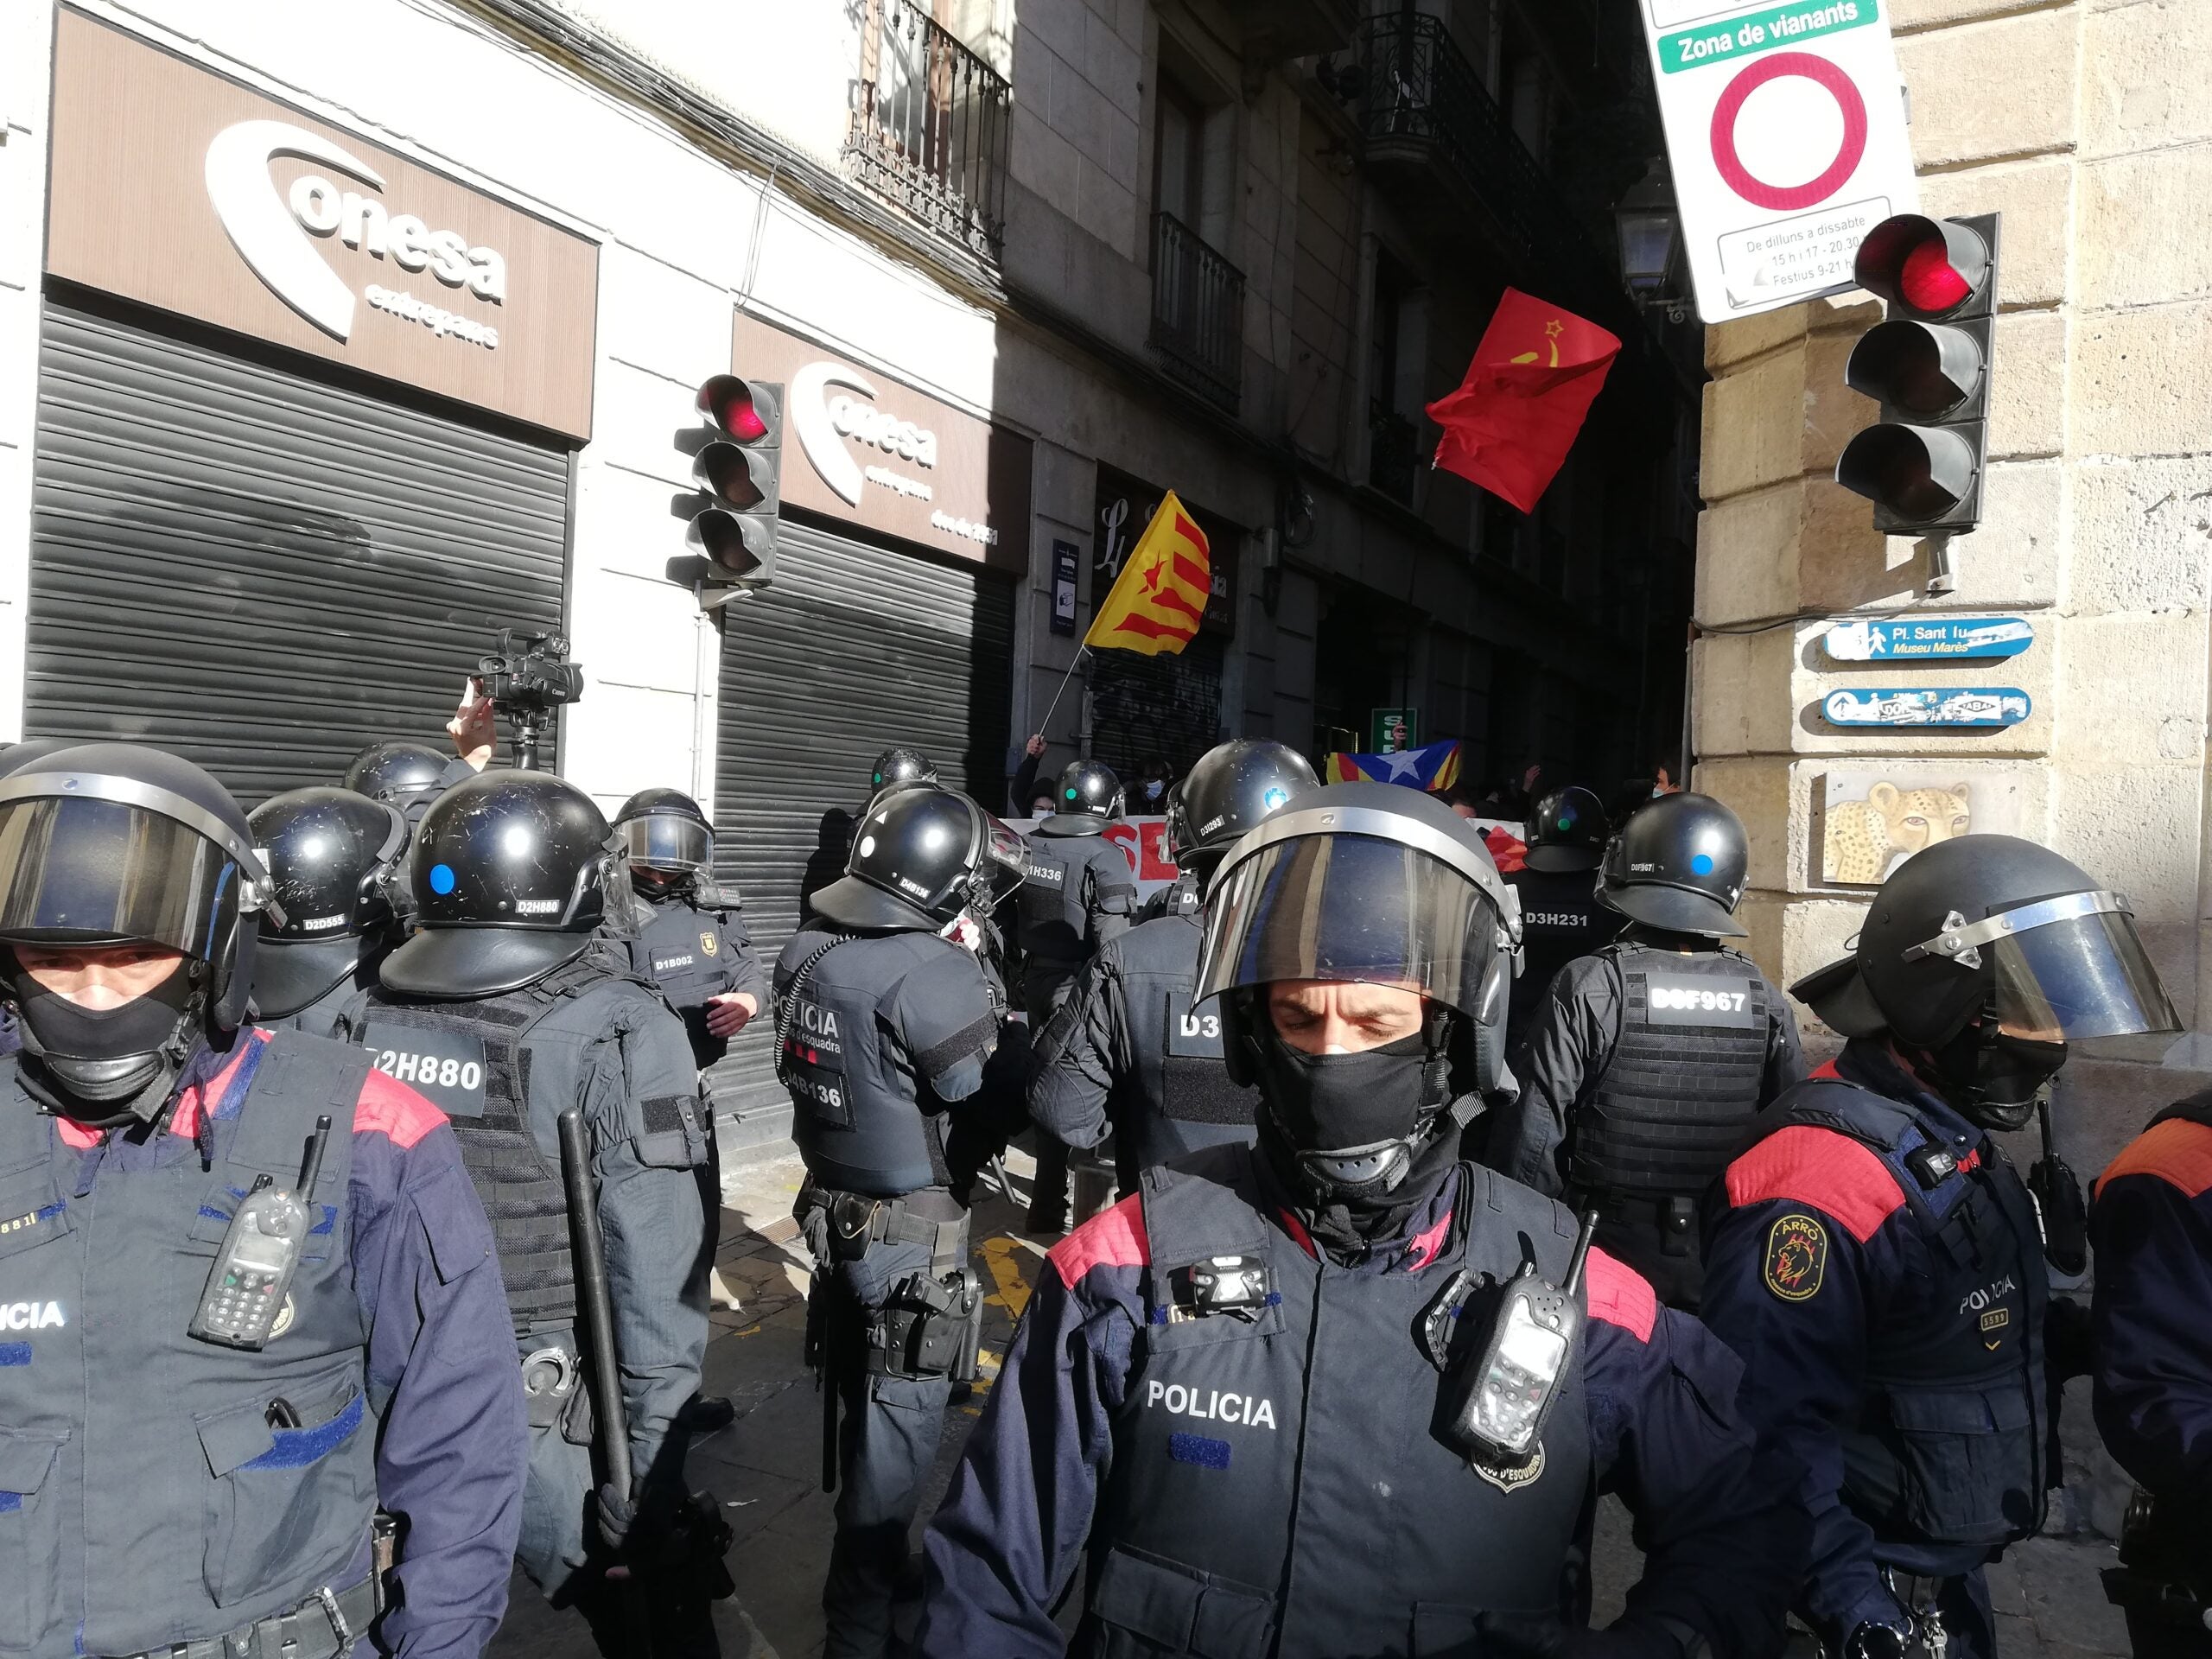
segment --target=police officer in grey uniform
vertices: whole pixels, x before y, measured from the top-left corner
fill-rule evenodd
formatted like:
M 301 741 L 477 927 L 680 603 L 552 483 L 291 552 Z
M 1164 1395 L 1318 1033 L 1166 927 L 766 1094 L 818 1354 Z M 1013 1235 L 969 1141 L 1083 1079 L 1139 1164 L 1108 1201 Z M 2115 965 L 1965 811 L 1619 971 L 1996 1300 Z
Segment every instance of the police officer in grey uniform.
M 981 1292 L 967 1266 L 968 1221 L 947 1154 L 952 1117 L 982 1093 L 1003 1014 L 970 947 L 963 918 L 988 906 L 1022 856 L 1020 839 L 963 794 L 918 787 L 885 798 L 859 827 L 848 874 L 816 895 L 822 919 L 795 934 L 776 965 L 779 1074 L 795 1104 L 794 1135 L 808 1171 L 795 1211 L 817 1266 L 810 1308 L 810 1344 L 830 1402 L 844 1414 L 835 1446 L 836 1529 L 823 1594 L 830 1656 L 841 1659 L 891 1652 L 893 1599 L 909 1563 L 908 1533 L 936 1454 L 952 1383 L 973 1376 Z
M 1138 908 L 1135 886 L 1128 856 L 1103 833 L 1123 814 L 1124 794 L 1112 770 L 1096 760 L 1077 760 L 1064 769 L 1054 790 L 1055 811 L 1031 832 L 1027 873 L 1020 896 L 1019 942 L 1026 959 L 1023 1003 L 1032 1033 L 1040 1033 L 1067 995 L 1083 966 L 1101 947 L 1128 929 Z M 1065 1224 L 1067 1208 L 1067 1147 L 1039 1126 L 1037 1170 L 1027 1219 L 1031 1232 L 1056 1232 Z
M 1722 943 L 1745 931 L 1732 918 L 1745 884 L 1748 849 L 1741 821 L 1719 800 L 1682 791 L 1658 798 L 1633 815 L 1605 851 L 1599 897 L 1629 924 L 1616 942 L 1570 964 L 1554 979 L 1511 1062 L 1522 1091 L 1493 1130 L 1491 1162 L 1510 1177 L 1600 1214 L 1597 1241 L 1651 1281 L 1667 1304 L 1694 1313 L 1702 1286 L 1698 1203 L 1765 1105 L 1804 1075 L 1796 1029 L 1788 1002 L 1751 960 Z
M 1532 810 L 1524 866 L 1503 878 L 1518 896 L 1522 909 L 1523 960 L 1509 1005 L 1508 1042 L 1518 1044 L 1559 969 L 1609 942 L 1622 926 L 1619 914 L 1599 905 L 1596 878 L 1608 836 L 1603 805 L 1591 791 L 1572 786 L 1547 794 Z
M 377 982 L 378 969 L 401 934 L 395 906 L 396 887 L 403 880 L 410 834 L 401 810 L 343 788 L 315 785 L 274 796 L 250 814 L 249 823 L 275 884 L 278 907 L 262 912 L 252 989 L 257 1019 L 265 1027 L 289 1027 L 324 1037 L 336 1035 L 340 1017 L 353 1002 Z
M 492 769 L 450 789 L 424 815 L 411 868 L 418 930 L 382 963 L 379 988 L 347 1016 L 346 1028 L 383 1069 L 420 1089 L 450 1116 L 470 1172 L 492 1214 L 530 1413 L 531 1462 L 518 1558 L 550 1600 L 583 1611 L 605 1653 L 626 1652 L 630 1640 L 605 1569 L 616 1563 L 663 1568 L 650 1593 L 655 1647 L 663 1652 L 711 1652 L 710 1561 L 679 1562 L 683 1539 L 700 1539 L 683 1478 L 683 1408 L 696 1394 L 708 1330 L 703 1281 L 696 1271 L 706 1228 L 696 1175 L 707 1154 L 695 1062 L 682 1022 L 657 992 L 632 976 L 626 945 L 601 927 L 626 922 L 627 873 L 609 826 L 580 789 L 543 772 Z M 580 1363 L 577 1285 L 556 1120 L 572 1108 L 583 1115 L 604 1244 L 623 1399 L 594 1401 Z M 594 1458 L 594 1422 L 618 1409 L 626 1427 L 633 1490 L 613 1491 Z
M 1270 813 L 1319 780 L 1305 758 L 1281 742 L 1242 739 L 1219 745 L 1200 758 L 1170 795 L 1166 826 L 1168 849 L 1179 873 L 1164 893 L 1160 914 L 1102 945 L 1035 1042 L 1029 1093 L 1030 1113 L 1042 1131 L 1072 1147 L 1090 1148 L 1113 1135 L 1120 1194 L 1134 1192 L 1141 1171 L 1205 1147 L 1255 1141 L 1256 1092 L 1231 1081 L 1224 1067 L 1219 1011 L 1194 1007 L 1193 995 L 1203 927 L 1201 900 L 1205 882 L 1230 846 Z

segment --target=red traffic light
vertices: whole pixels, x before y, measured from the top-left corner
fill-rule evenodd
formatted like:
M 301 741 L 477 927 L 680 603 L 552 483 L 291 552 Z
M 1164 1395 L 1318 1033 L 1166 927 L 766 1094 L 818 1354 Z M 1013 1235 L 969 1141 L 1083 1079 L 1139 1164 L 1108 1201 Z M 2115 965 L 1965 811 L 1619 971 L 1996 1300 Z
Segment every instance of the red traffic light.
M 753 443 L 767 436 L 776 425 L 778 410 L 774 397 L 766 387 L 758 386 L 733 375 L 715 375 L 702 385 L 697 395 L 696 406 L 709 422 L 740 444 Z
M 1957 220 L 1940 220 L 1916 214 L 1904 214 L 1883 221 L 1865 237 L 1855 257 L 1853 276 L 1860 287 L 1912 315 L 1932 319 L 1956 316 L 1980 299 L 1986 310 L 1992 264 L 1989 246 L 1972 227 Z
M 1968 501 L 1980 466 L 1974 448 L 1954 429 L 1886 423 L 1866 429 L 1854 436 L 1840 455 L 1835 472 L 1836 481 L 1894 515 L 1897 528 L 1931 527 Z

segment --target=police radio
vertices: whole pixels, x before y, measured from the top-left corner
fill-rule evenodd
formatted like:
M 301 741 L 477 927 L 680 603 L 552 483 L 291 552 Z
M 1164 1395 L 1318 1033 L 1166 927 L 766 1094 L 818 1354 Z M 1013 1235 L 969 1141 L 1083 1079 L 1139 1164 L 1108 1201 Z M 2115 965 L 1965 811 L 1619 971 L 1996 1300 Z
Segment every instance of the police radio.
M 266 1344 L 283 1308 L 311 1228 L 310 1201 L 332 1122 L 327 1114 L 318 1117 L 301 1176 L 293 1189 L 277 1188 L 268 1173 L 258 1175 L 231 1220 L 188 1333 L 196 1338 L 242 1350 L 258 1351 Z
M 1489 1339 L 1477 1357 L 1447 1370 L 1442 1427 L 1455 1446 L 1473 1460 L 1504 1470 L 1525 1469 L 1541 1450 L 1541 1436 L 1575 1350 L 1585 1317 L 1576 1303 L 1598 1216 L 1592 1211 L 1585 1215 L 1563 1288 L 1545 1280 L 1532 1258 L 1506 1283 Z M 1453 1287 L 1431 1318 L 1430 1342 L 1433 1354 L 1448 1344 L 1448 1334 L 1438 1328 L 1441 1316 L 1456 1319 L 1466 1293 Z

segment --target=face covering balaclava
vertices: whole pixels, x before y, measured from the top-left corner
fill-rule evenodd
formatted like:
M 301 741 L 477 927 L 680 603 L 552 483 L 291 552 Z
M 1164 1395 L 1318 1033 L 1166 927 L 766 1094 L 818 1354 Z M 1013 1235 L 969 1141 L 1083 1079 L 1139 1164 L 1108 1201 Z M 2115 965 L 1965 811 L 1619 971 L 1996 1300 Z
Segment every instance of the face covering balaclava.
M 2063 1041 L 2047 1041 L 2004 1033 L 1992 1017 L 1970 1023 L 1950 1041 L 1936 1049 L 1908 1052 L 1916 1070 L 1968 1120 L 1989 1130 L 2012 1131 L 2024 1128 L 2032 1116 L 2037 1094 L 2064 1065 L 2069 1052 Z
M 14 964 L 8 976 L 21 1014 L 25 1052 L 67 1116 L 90 1127 L 115 1128 L 157 1117 L 201 1025 L 206 965 L 184 959 L 158 986 L 112 1008 L 92 1009 L 52 992 Z

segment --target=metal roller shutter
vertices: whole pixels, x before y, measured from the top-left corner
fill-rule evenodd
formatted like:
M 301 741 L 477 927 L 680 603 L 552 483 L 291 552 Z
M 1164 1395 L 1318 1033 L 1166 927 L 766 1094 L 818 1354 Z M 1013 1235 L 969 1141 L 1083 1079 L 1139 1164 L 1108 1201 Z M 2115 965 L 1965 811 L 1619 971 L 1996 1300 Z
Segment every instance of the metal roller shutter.
M 1179 776 L 1219 740 L 1224 650 L 1221 636 L 1201 633 L 1179 653 L 1147 657 L 1127 652 L 1100 652 L 1094 657 L 1088 676 L 1092 701 L 1091 754 L 1112 767 L 1125 783 L 1136 776 L 1145 758 L 1156 753 L 1166 759 L 1172 773 Z
M 943 564 L 858 543 L 787 520 L 780 526 L 776 585 L 724 611 L 716 792 L 717 872 L 741 889 L 753 938 L 770 964 L 797 926 L 801 879 L 820 842 L 826 810 L 858 810 L 871 762 L 884 747 L 900 742 L 923 749 L 949 785 L 968 791 L 992 811 L 1001 808 L 1009 732 L 1015 584 L 976 567 Z M 715 1079 L 718 1110 L 741 1119 L 737 1145 L 777 1137 L 788 1116 L 789 1099 L 773 1077 L 772 1022 L 763 1016 L 739 1040 Z
M 505 625 L 559 630 L 563 619 L 568 471 L 565 454 L 52 302 L 44 311 L 34 480 L 26 734 L 147 741 L 185 754 L 219 776 L 249 807 L 283 789 L 338 780 L 352 755 L 370 741 L 402 736 L 440 746 L 462 679 Z

